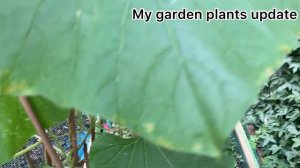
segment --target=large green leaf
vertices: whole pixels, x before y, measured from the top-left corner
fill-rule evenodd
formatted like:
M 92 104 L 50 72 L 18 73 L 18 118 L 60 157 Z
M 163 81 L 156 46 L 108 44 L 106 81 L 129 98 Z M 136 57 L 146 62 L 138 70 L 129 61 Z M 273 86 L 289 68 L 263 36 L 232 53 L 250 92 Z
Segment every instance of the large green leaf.
M 151 141 L 169 148 L 214 156 L 219 154 L 219 148 L 237 120 L 242 116 L 264 80 L 283 54 L 279 49 L 294 48 L 296 44 L 296 35 L 299 30 L 300 23 L 296 21 L 266 21 L 262 23 L 251 20 L 241 21 L 216 21 L 208 23 L 204 21 L 170 21 L 160 24 L 153 21 L 146 24 L 142 21 L 131 21 L 131 8 L 143 8 L 151 10 L 164 9 L 178 9 L 183 8 L 204 10 L 218 7 L 222 9 L 243 9 L 248 11 L 254 9 L 288 8 L 299 9 L 300 5 L 299 0 L 282 1 L 238 0 L 200 2 L 192 1 L 147 1 L 133 0 L 129 1 L 115 0 L 66 1 L 50 0 L 14 1 L 2 0 L 0 4 L 0 94 L 11 94 L 42 95 L 61 105 L 68 107 L 74 107 L 93 114 L 100 114 L 108 118 L 112 118 L 128 126 L 140 135 Z
M 24 146 L 28 139 L 35 134 L 35 130 L 32 124 L 26 114 L 21 105 L 16 97 L 6 96 L 0 96 L 0 116 L 1 120 L 0 125 L 0 150 L 1 148 L 0 156 L 0 165 L 7 161 L 19 150 Z M 30 98 L 30 102 L 32 106 L 42 125 L 46 128 L 58 122 L 59 121 L 63 121 L 68 113 L 64 110 L 60 109 L 53 105 L 53 103 L 48 101 L 43 98 L 39 97 L 33 97 L 35 98 Z
M 234 168 L 234 163 L 233 158 L 225 156 L 221 158 L 217 159 L 209 158 L 209 157 L 177 152 L 168 150 L 160 147 L 149 142 L 141 138 L 126 139 L 122 139 L 113 135 L 104 135 L 97 138 L 92 147 L 90 155 L 90 166 L 100 168 L 164 168 L 216 168 L 220 167 L 225 168 Z

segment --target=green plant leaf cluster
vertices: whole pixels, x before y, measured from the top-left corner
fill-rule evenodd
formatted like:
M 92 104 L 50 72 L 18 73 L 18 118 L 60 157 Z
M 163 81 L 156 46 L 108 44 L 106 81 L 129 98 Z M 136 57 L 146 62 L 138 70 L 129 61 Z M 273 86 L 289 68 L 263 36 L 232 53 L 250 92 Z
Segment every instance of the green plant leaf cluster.
M 292 48 L 296 47 L 296 37 L 299 30 L 299 22 L 287 21 L 277 22 L 267 21 L 262 23 L 251 20 L 239 21 L 215 21 L 208 24 L 204 21 L 197 21 L 193 22 L 176 20 L 162 24 L 152 21 L 146 24 L 141 21 L 132 21 L 131 16 L 131 8 L 143 8 L 151 10 L 175 10 L 184 7 L 189 9 L 210 10 L 216 7 L 224 9 L 240 9 L 248 11 L 257 9 L 286 8 L 299 9 L 300 5 L 298 0 L 283 1 L 279 0 L 267 1 L 255 0 L 249 1 L 245 0 L 211 1 L 205 3 L 193 1 L 147 1 L 133 0 L 129 1 L 119 0 L 64 1 L 56 0 L 33 0 L 29 2 L 22 0 L 0 2 L 0 94 L 27 95 L 41 95 L 65 107 L 74 107 L 91 114 L 100 114 L 128 126 L 141 136 L 155 143 L 171 149 L 213 156 L 218 156 L 223 142 L 257 93 L 266 76 L 263 72 L 276 67 L 276 62 L 283 53 L 280 49 Z
M 298 68 L 300 64 L 300 48 L 291 53 L 286 59 L 282 67 L 275 73 L 271 76 L 265 87 L 261 91 L 258 102 L 251 107 L 247 114 L 245 121 L 248 124 L 254 124 L 258 130 L 256 132 L 257 142 L 257 146 L 263 150 L 264 154 L 264 159 L 273 163 L 273 166 L 278 167 L 282 166 L 283 164 L 287 167 L 300 167 L 300 69 Z
M 0 165 L 11 159 L 14 154 L 24 146 L 30 137 L 36 134 L 36 132 L 32 124 L 26 114 L 23 108 L 17 98 L 12 96 L 0 96 L 0 116 L 1 120 L 0 125 L 0 150 L 1 148 L 0 157 Z M 48 128 L 53 125 L 57 123 L 66 119 L 68 114 L 66 109 L 59 108 L 51 102 L 41 97 L 33 97 L 29 99 L 31 104 L 36 115 L 44 128 Z

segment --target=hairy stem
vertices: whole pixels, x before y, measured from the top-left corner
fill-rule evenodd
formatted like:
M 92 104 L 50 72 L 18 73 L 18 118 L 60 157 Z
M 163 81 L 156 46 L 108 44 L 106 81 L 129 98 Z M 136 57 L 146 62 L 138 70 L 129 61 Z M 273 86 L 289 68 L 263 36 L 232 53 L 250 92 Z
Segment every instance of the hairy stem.
M 32 159 L 31 160 L 30 156 L 28 152 L 24 154 L 28 164 L 30 168 L 34 168 L 34 165 Z
M 96 121 L 95 117 L 91 116 L 89 116 L 90 127 L 91 135 L 91 141 L 94 142 L 95 138 L 95 125 Z
M 48 152 L 47 153 L 47 149 L 44 149 L 44 155 L 45 161 L 48 166 L 52 166 L 52 161 L 50 156 Z
M 75 110 L 73 108 L 70 112 L 68 120 L 69 128 L 69 134 L 71 143 L 72 151 L 72 162 L 71 167 L 76 166 L 79 160 L 78 154 L 77 151 L 78 151 L 77 144 L 76 126 L 75 114 Z
M 50 156 L 56 168 L 63 168 L 62 164 L 56 152 L 52 146 L 49 139 L 41 125 L 32 108 L 30 104 L 25 96 L 20 96 L 19 99 L 28 116 L 35 128 L 42 141 Z
M 25 154 L 26 153 L 32 150 L 41 144 L 43 143 L 40 141 L 37 142 L 27 147 L 14 155 L 13 158 L 16 158 L 20 156 Z

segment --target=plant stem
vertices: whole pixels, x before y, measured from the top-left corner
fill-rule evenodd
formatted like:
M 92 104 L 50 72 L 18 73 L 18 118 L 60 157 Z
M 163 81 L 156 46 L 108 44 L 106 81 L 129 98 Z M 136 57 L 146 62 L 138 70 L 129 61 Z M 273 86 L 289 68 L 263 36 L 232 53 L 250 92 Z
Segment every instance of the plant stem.
M 90 127 L 89 131 L 91 131 L 91 142 L 94 142 L 95 138 L 95 124 L 96 126 L 95 122 L 96 124 L 96 120 L 93 116 L 89 116 Z
M 30 104 L 25 96 L 20 96 L 19 99 L 29 118 L 34 126 L 44 145 L 48 152 L 56 168 L 63 168 L 62 164 L 56 152 L 52 146 L 49 139 L 41 125 L 32 108 Z
M 78 154 L 77 151 L 78 151 L 77 144 L 76 126 L 75 115 L 75 111 L 73 108 L 70 112 L 68 120 L 69 127 L 69 131 L 72 150 L 73 151 L 72 154 L 72 162 L 71 167 L 73 166 L 77 166 L 77 164 L 79 160 Z
M 49 153 L 48 154 L 46 147 L 44 150 L 44 155 L 45 161 L 48 166 L 52 166 L 52 161 L 50 156 Z
M 95 128 L 95 119 L 92 117 L 90 117 L 90 127 L 88 131 L 88 132 L 84 138 L 82 142 L 79 146 L 78 148 L 81 149 L 79 148 L 83 148 L 82 147 L 86 141 L 89 135 L 92 134 L 92 133 Z
M 78 117 L 76 117 L 76 125 L 84 131 L 88 132 L 88 129 L 86 128 L 84 122 L 83 124 L 84 120 L 81 116 L 82 115 L 77 114 Z
M 34 168 L 34 165 L 32 159 L 31 160 L 30 156 L 28 152 L 24 154 L 28 164 L 30 168 Z
M 55 146 L 55 150 L 66 158 L 67 158 L 66 150 L 65 150 L 56 138 L 54 134 L 50 131 L 48 133 L 49 137 L 53 140 L 56 147 Z M 59 136 L 63 136 L 66 134 L 63 134 Z
M 40 141 L 37 142 L 27 147 L 14 155 L 13 158 L 16 158 L 20 156 L 25 154 L 26 153 L 32 150 L 41 144 L 43 143 Z
M 83 147 L 84 153 L 84 159 L 86 166 L 86 168 L 89 168 L 89 154 L 87 150 L 89 149 L 87 149 L 87 145 L 88 144 L 84 143 L 84 149 Z
M 95 128 L 95 121 L 94 117 L 90 117 L 90 127 L 86 135 L 82 141 L 82 142 L 78 147 L 78 149 L 81 149 L 84 145 L 84 144 L 86 141 L 88 137 L 92 132 Z M 69 151 L 69 155 L 70 153 L 71 154 L 75 151 L 72 149 Z M 68 158 L 70 158 L 70 157 L 68 154 Z

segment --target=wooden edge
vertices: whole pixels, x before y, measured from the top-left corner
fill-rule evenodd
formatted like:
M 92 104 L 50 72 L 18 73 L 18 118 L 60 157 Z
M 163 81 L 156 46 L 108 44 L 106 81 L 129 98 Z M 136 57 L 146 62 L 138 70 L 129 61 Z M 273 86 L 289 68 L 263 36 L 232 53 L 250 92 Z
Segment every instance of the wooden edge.
M 241 146 L 243 152 L 245 156 L 245 158 L 249 168 L 260 168 L 259 164 L 252 149 L 251 145 L 249 141 L 242 125 L 241 122 L 238 122 L 235 127 L 235 131 L 238 138 L 238 140 Z

